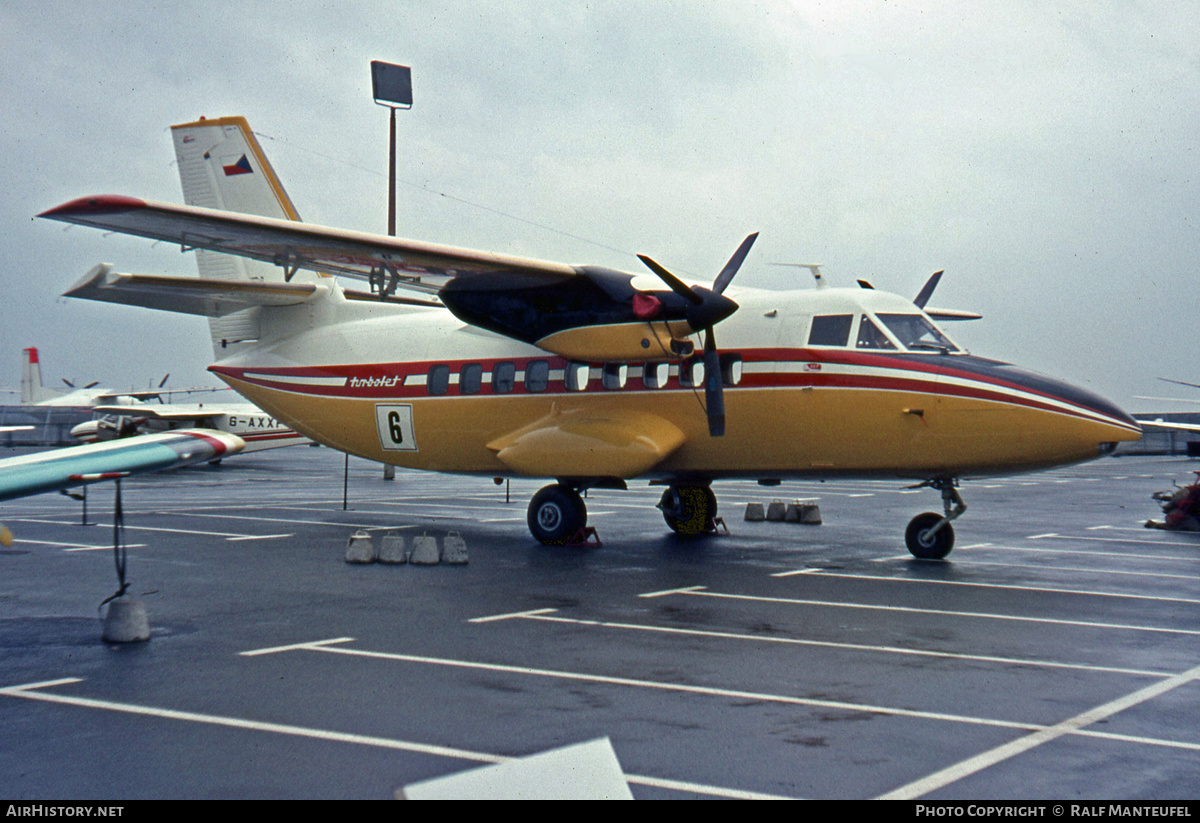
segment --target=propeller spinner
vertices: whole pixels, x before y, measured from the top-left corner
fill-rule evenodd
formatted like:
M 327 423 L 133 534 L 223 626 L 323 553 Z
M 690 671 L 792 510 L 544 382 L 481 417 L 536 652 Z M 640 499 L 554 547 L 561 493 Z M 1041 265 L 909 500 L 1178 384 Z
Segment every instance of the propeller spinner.
M 711 437 L 723 436 L 725 429 L 725 411 L 723 395 L 723 376 L 713 330 L 715 325 L 733 314 L 738 308 L 738 303 L 722 295 L 742 264 L 758 235 L 754 233 L 746 238 L 715 279 L 711 290 L 701 287 L 690 287 L 658 263 L 645 255 L 637 256 L 676 293 L 688 301 L 689 305 L 685 312 L 685 319 L 693 329 L 705 331 L 704 353 L 705 393 L 705 406 Z

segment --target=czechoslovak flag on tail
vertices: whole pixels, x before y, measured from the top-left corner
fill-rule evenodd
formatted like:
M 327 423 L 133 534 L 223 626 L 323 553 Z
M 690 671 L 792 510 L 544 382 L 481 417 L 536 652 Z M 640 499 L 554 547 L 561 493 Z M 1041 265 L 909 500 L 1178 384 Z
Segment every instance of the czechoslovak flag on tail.
M 224 175 L 229 176 L 254 173 L 247 157 L 244 153 L 237 161 L 231 164 L 223 164 Z

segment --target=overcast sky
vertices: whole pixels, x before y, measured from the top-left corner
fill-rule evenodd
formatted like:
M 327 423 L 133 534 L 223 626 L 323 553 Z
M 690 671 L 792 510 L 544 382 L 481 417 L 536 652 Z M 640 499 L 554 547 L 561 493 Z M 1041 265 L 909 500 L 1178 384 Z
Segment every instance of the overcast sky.
M 146 385 L 170 372 L 172 385 L 216 385 L 204 319 L 57 297 L 98 261 L 125 272 L 195 274 L 193 258 L 172 247 L 32 218 L 49 207 L 86 194 L 115 193 L 182 202 L 168 126 L 206 116 L 247 116 L 306 222 L 385 233 L 388 113 L 371 101 L 369 62 L 376 59 L 412 66 L 415 106 L 400 114 L 398 235 L 418 239 L 641 272 L 637 252 L 709 281 L 748 232 L 762 233 L 736 282 L 766 288 L 812 287 L 807 271 L 770 266 L 775 262 L 821 263 L 833 286 L 866 279 L 883 289 L 913 296 L 933 270 L 947 271 L 933 305 L 979 311 L 985 319 L 948 327 L 974 353 L 1016 363 L 1097 390 L 1132 411 L 1198 408 L 1135 400 L 1135 395 L 1188 396 L 1155 377 L 1200 381 L 1196 337 L 1200 151 L 1200 41 L 1195 4 L 1186 2 L 700 2 L 257 2 L 112 3 L 3 0 L 0 4 L 0 220 L 0 277 L 6 308 L 0 328 L 0 387 L 19 384 L 19 349 L 39 346 L 48 383 L 63 377 L 119 387 Z

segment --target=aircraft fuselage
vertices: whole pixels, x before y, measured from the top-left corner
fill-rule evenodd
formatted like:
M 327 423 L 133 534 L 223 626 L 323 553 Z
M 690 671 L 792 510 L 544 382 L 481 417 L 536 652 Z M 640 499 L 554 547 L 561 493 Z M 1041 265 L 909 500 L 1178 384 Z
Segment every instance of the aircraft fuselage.
M 838 289 L 773 292 L 731 289 L 741 309 L 720 326 L 720 349 L 728 364 L 725 395 L 728 425 L 724 437 L 709 436 L 703 406 L 703 367 L 697 358 L 582 364 L 461 323 L 443 310 L 382 311 L 360 302 L 332 299 L 325 310 L 341 313 L 340 322 L 320 324 L 218 363 L 211 369 L 252 402 L 313 439 L 370 459 L 416 469 L 494 475 L 524 474 L 523 465 L 539 466 L 535 474 L 557 478 L 648 477 L 655 479 L 746 477 L 758 479 L 842 475 L 928 478 L 1016 473 L 1092 459 L 1141 434 L 1137 424 L 1114 405 L 1093 393 L 998 362 L 947 349 L 906 349 L 895 339 L 870 340 L 863 318 L 919 314 L 910 301 L 879 291 Z M 843 345 L 811 345 L 815 317 L 849 317 L 850 327 Z M 561 448 L 573 435 L 598 443 L 593 449 Z M 637 434 L 624 432 L 620 421 L 637 416 Z

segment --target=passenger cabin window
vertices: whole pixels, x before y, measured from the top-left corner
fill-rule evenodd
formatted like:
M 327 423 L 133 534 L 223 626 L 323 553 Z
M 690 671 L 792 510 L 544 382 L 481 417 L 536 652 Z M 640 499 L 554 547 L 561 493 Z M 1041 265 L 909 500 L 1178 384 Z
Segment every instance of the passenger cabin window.
M 624 388 L 627 381 L 628 367 L 622 363 L 608 363 L 604 365 L 602 376 L 602 384 L 605 389 L 613 390 Z
M 895 350 L 895 345 L 887 338 L 886 334 L 873 323 L 866 314 L 861 316 L 856 346 L 860 349 L 872 349 Z
M 482 367 L 479 363 L 465 364 L 460 371 L 459 382 L 459 387 L 460 393 L 466 395 L 479 393 L 481 387 L 482 371 Z
M 548 361 L 542 360 L 535 360 L 529 362 L 526 368 L 525 375 L 525 387 L 528 392 L 543 392 L 547 390 L 549 381 L 549 365 Z
M 848 344 L 853 315 L 836 315 L 814 316 L 808 341 L 808 345 L 833 346 L 839 346 L 844 347 Z
M 683 361 L 680 366 L 679 378 L 681 386 L 688 387 L 696 387 L 704 385 L 704 363 L 702 357 L 697 356 Z
M 571 391 L 583 391 L 586 389 L 590 375 L 590 370 L 587 364 L 577 363 L 568 363 L 565 370 L 564 377 L 564 381 L 567 389 Z
M 739 385 L 742 379 L 743 371 L 743 360 L 741 354 L 729 353 L 724 353 L 720 355 L 720 359 L 722 374 L 722 379 L 725 386 L 735 386 Z
M 670 367 L 669 363 L 663 362 L 654 363 L 648 362 L 644 365 L 642 378 L 644 387 L 648 389 L 660 389 L 666 386 L 669 376 L 669 371 Z
M 936 328 L 925 316 L 918 314 L 878 314 L 877 316 L 905 348 L 912 350 L 925 350 L 945 352 L 960 351 L 957 347 Z
M 502 362 L 496 364 L 492 373 L 492 389 L 494 393 L 501 394 L 512 392 L 515 382 L 515 365 L 510 362 Z
M 445 395 L 448 389 L 450 370 L 448 365 L 435 365 L 430 368 L 426 383 L 428 394 L 433 395 Z

